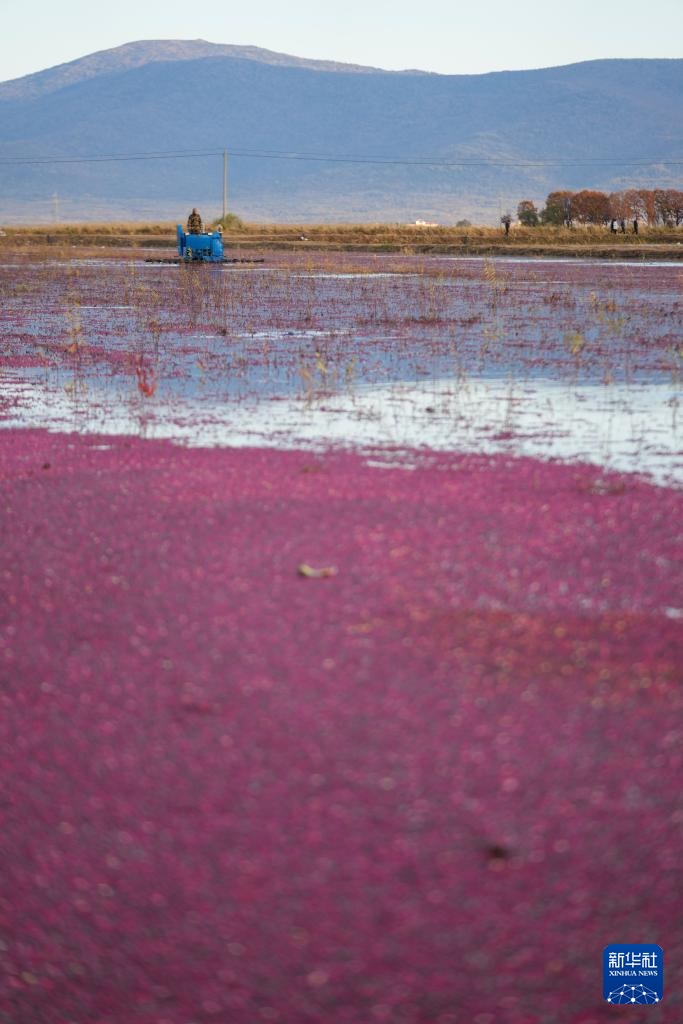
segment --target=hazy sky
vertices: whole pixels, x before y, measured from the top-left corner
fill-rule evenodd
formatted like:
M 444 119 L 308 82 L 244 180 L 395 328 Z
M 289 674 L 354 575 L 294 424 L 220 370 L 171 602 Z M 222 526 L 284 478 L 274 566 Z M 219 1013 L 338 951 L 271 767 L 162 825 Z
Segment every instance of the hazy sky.
M 218 43 L 249 44 L 306 57 L 366 64 L 390 69 L 417 68 L 453 74 L 548 66 L 605 57 L 683 57 L 683 0 L 649 0 L 644 4 L 629 4 L 627 0 L 415 0 L 348 0 L 324 3 L 319 0 L 172 0 L 121 0 L 96 4 L 89 0 L 0 0 L 0 37 L 3 43 L 0 78 L 10 79 L 130 41 L 142 39 L 203 39 Z

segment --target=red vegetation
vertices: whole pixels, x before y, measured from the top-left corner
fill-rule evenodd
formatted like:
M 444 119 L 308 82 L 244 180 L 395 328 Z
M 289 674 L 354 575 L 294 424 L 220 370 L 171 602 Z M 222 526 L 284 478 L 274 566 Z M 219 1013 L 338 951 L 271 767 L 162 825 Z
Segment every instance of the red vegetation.
M 153 396 L 156 390 L 156 381 L 154 371 L 150 368 L 145 366 L 142 361 L 138 359 L 135 370 L 137 379 L 137 383 L 138 389 L 144 397 L 149 397 Z
M 600 957 L 607 941 L 653 940 L 672 953 L 681 943 L 679 777 L 681 762 L 680 493 L 596 470 L 502 458 L 430 456 L 415 469 L 370 467 L 360 457 L 248 450 L 187 450 L 163 443 L 0 431 L 0 587 L 0 729 L 2 760 L 0 1019 L 23 1024 L 186 1024 L 190 1021 L 433 1024 L 525 1024 L 614 1020 L 600 996 Z M 666 1012 L 681 1011 L 680 957 L 667 961 Z M 301 578 L 300 565 L 336 568 L 330 579 Z

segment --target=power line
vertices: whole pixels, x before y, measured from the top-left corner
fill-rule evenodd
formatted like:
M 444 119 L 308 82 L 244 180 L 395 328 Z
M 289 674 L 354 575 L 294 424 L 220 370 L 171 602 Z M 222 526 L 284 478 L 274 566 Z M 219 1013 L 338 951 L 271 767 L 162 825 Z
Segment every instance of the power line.
M 158 153 L 132 154 L 117 154 L 92 157 L 50 157 L 46 156 L 24 157 L 0 157 L 0 164 L 5 166 L 10 165 L 24 165 L 28 164 L 37 165 L 72 164 L 150 160 L 187 159 L 198 157 L 213 156 L 222 154 L 223 150 L 210 150 L 196 151 L 177 151 Z
M 258 158 L 302 160 L 339 163 L 420 166 L 453 168 L 490 166 L 511 167 L 577 166 L 592 165 L 612 165 L 617 163 L 621 166 L 642 166 L 647 167 L 657 164 L 669 166 L 683 166 L 683 158 L 675 160 L 668 160 L 656 158 L 631 161 L 599 159 L 527 161 L 498 160 L 490 159 L 466 160 L 444 160 L 440 158 L 422 157 L 414 160 L 368 156 L 342 156 L 336 157 L 318 154 L 294 153 L 232 149 L 230 155 Z
M 617 164 L 622 167 L 683 166 L 683 157 L 671 159 L 655 157 L 642 157 L 632 160 L 596 158 L 577 159 L 525 160 L 471 159 L 449 160 L 427 156 L 414 159 L 404 159 L 365 155 L 335 155 L 267 150 L 236 149 L 229 150 L 229 155 L 255 159 L 272 159 L 350 164 L 360 164 L 402 166 L 419 166 L 437 168 L 502 167 L 534 168 L 555 167 L 609 166 Z M 81 156 L 34 156 L 0 157 L 0 166 L 24 165 L 88 164 L 93 163 L 185 159 L 195 159 L 199 157 L 223 157 L 224 149 L 195 150 L 139 153 L 135 154 L 113 154 L 87 157 Z

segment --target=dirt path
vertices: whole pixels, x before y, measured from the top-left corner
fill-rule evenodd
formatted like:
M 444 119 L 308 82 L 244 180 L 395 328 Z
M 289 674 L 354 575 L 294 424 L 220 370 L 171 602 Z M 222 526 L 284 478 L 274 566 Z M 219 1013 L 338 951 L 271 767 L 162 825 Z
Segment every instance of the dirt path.
M 682 935 L 680 909 L 681 624 L 677 532 L 683 519 L 681 493 L 590 469 L 502 458 L 435 456 L 416 469 L 369 465 L 357 455 L 245 450 L 187 450 L 165 443 L 4 430 L 0 435 L 0 723 L 2 826 L 0 837 L 0 1021 L 4 1024 L 172 1024 L 199 1022 L 324 1024 L 531 1024 L 614 1020 L 601 997 L 601 952 L 608 942 L 658 942 L 667 958 L 665 1003 L 628 1014 L 630 1022 L 680 1020 Z M 337 570 L 323 579 L 298 575 L 301 564 Z

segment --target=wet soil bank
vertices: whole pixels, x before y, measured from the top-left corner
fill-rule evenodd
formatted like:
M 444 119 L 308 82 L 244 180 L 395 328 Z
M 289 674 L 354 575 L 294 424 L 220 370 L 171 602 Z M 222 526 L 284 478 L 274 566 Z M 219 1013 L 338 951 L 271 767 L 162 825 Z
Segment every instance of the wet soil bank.
M 467 239 L 455 242 L 440 242 L 416 240 L 393 240 L 373 241 L 349 238 L 331 241 L 299 237 L 287 238 L 263 236 L 243 237 L 226 234 L 224 239 L 226 255 L 251 255 L 267 252 L 330 253 L 348 253 L 430 255 L 476 257 L 558 258 L 641 261 L 646 260 L 683 260 L 683 243 L 679 241 L 667 242 L 647 242 L 630 238 L 622 242 L 608 242 L 544 243 Z M 109 256 L 121 249 L 128 257 L 153 250 L 162 258 L 170 258 L 176 254 L 173 234 L 155 235 L 80 234 L 41 231 L 32 233 L 27 231 L 0 238 L 0 253 L 43 251 L 48 254 L 60 251 L 78 250 L 79 256 L 101 255 L 101 249 L 110 250 Z
M 668 957 L 665 1002 L 630 1014 L 631 1021 L 672 1021 L 681 1013 L 680 808 L 681 725 L 680 492 L 594 469 L 502 457 L 437 455 L 411 467 L 370 464 L 355 454 L 184 449 L 168 443 L 0 430 L 0 733 L 3 826 L 0 835 L 0 1021 L 48 1024 L 180 1024 L 231 1021 L 529 1024 L 613 1020 L 601 997 L 601 953 L 607 942 L 658 942 Z M 332 571 L 319 579 L 298 573 L 300 565 Z
M 468 257 L 508 257 L 585 259 L 641 261 L 646 260 L 683 260 L 683 244 L 661 245 L 550 245 L 464 244 L 459 245 L 334 243 L 276 242 L 267 243 L 231 242 L 226 238 L 226 253 L 254 250 L 271 251 L 323 252 L 398 253 L 413 255 L 442 255 Z

